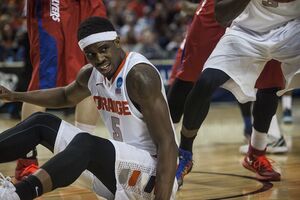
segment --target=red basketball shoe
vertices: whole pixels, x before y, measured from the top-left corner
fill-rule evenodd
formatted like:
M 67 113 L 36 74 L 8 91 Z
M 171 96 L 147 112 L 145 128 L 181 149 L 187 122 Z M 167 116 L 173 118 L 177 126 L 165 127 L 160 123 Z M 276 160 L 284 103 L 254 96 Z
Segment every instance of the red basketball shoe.
M 256 177 L 258 180 L 265 181 L 280 181 L 281 179 L 281 174 L 277 172 L 273 169 L 272 165 L 265 155 L 265 151 L 261 151 L 254 149 L 250 144 L 250 147 L 248 153 L 245 157 L 242 164 L 245 168 L 256 173 Z
M 18 159 L 17 161 L 17 165 L 15 171 L 15 181 L 18 182 L 22 180 L 28 176 L 32 174 L 39 168 L 38 166 L 38 162 L 36 158 L 31 158 L 33 159 Z

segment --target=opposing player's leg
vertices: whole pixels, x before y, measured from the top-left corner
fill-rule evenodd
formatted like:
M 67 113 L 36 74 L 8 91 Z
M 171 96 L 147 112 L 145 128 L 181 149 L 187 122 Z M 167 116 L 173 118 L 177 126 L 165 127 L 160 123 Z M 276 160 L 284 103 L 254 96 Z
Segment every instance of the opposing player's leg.
M 272 118 L 268 132 L 267 139 L 268 140 L 267 145 L 268 149 L 267 147 L 266 153 L 277 154 L 287 153 L 289 149 L 288 148 L 287 143 L 283 135 L 280 130 L 278 123 L 278 120 L 276 114 L 272 117 Z M 247 154 L 249 147 L 249 142 L 248 140 L 248 144 L 242 145 L 239 149 L 240 153 L 245 154 Z M 251 134 L 250 136 L 249 140 L 251 138 Z
M 275 60 L 272 60 L 267 62 L 265 66 L 256 83 L 255 87 L 259 89 L 265 89 L 277 87 L 279 88 L 283 88 L 284 86 L 284 79 L 282 73 L 281 67 L 281 63 Z M 282 133 L 279 127 L 277 118 L 276 113 L 272 118 L 270 126 L 268 132 L 268 138 L 267 136 L 268 142 L 268 147 L 266 151 L 268 153 L 284 153 L 288 152 L 288 148 L 286 142 Z M 240 152 L 244 154 L 248 153 L 248 144 L 246 145 L 242 145 L 240 148 Z
M 244 131 L 243 133 L 246 141 L 248 142 L 251 137 L 252 129 L 252 117 L 251 113 L 252 107 L 252 102 L 248 102 L 243 104 L 239 103 L 238 103 L 239 105 L 243 120 L 244 124 Z
M 260 89 L 257 93 L 257 98 L 254 104 L 253 113 L 253 132 L 251 136 L 251 139 L 248 152 L 244 159 L 243 164 L 244 167 L 252 171 L 256 174 L 257 179 L 265 181 L 278 181 L 281 179 L 281 175 L 273 169 L 271 164 L 265 155 L 268 141 L 267 138 L 267 132 L 269 128 L 272 118 L 276 112 L 277 107 L 278 103 L 278 98 L 276 93 L 280 88 L 272 88 L 268 89 Z

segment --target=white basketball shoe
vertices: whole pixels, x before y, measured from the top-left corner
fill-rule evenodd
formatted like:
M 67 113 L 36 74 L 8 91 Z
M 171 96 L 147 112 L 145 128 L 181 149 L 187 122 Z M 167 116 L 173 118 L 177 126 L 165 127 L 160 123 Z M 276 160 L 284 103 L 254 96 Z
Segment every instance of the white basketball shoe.
M 15 187 L 11 182 L 11 178 L 9 177 L 4 177 L 2 173 L 0 173 L 0 199 L 3 200 L 20 200 L 20 198 L 16 192 L 15 193 L 16 189 Z

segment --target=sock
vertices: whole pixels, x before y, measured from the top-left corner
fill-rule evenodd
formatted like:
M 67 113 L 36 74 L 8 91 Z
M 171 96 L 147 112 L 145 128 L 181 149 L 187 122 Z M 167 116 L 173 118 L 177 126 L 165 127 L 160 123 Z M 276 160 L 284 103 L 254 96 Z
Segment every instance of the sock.
M 75 121 L 75 126 L 84 131 L 90 133 L 94 133 L 96 126 L 94 125 L 92 125 L 81 123 L 77 121 Z
M 283 96 L 282 97 L 282 106 L 283 110 L 287 109 L 291 110 L 292 104 L 292 96 L 290 95 L 285 95 Z
M 16 188 L 16 192 L 21 199 L 24 200 L 31 200 L 42 195 L 43 193 L 43 188 L 42 184 L 39 179 L 35 176 L 34 175 L 30 175 L 29 177 L 24 180 L 20 182 L 15 185 Z
M 253 128 L 253 131 L 251 137 L 251 146 L 255 149 L 260 151 L 264 151 L 266 149 L 267 145 L 267 133 L 263 133 L 258 131 Z
M 243 117 L 244 125 L 244 134 L 246 134 L 250 136 L 251 136 L 252 130 L 252 121 L 251 116 L 246 116 L 248 117 Z
M 192 152 L 193 144 L 194 140 L 196 136 L 196 135 L 192 137 L 187 137 L 182 134 L 181 135 L 180 148 L 184 150 Z
M 268 132 L 268 135 L 270 135 L 277 139 L 279 139 L 281 136 L 280 128 L 279 127 L 277 118 L 276 113 L 272 118 Z

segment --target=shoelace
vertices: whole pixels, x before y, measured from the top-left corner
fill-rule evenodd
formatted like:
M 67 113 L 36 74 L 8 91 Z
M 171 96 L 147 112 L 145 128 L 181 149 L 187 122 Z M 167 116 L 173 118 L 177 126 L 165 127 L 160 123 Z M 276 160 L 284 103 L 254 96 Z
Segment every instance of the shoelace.
M 253 161 L 253 165 L 255 168 L 262 169 L 260 168 L 265 169 L 268 171 L 273 171 L 272 165 L 270 161 L 275 162 L 272 160 L 269 161 L 265 156 L 259 156 L 259 158 L 258 156 L 254 162 Z
M 15 188 L 14 187 L 12 183 L 11 182 L 11 178 L 7 176 L 6 178 L 1 172 L 0 174 L 0 186 L 3 188 L 1 193 L 0 196 L 1 197 L 3 197 L 7 190 L 11 190 Z

